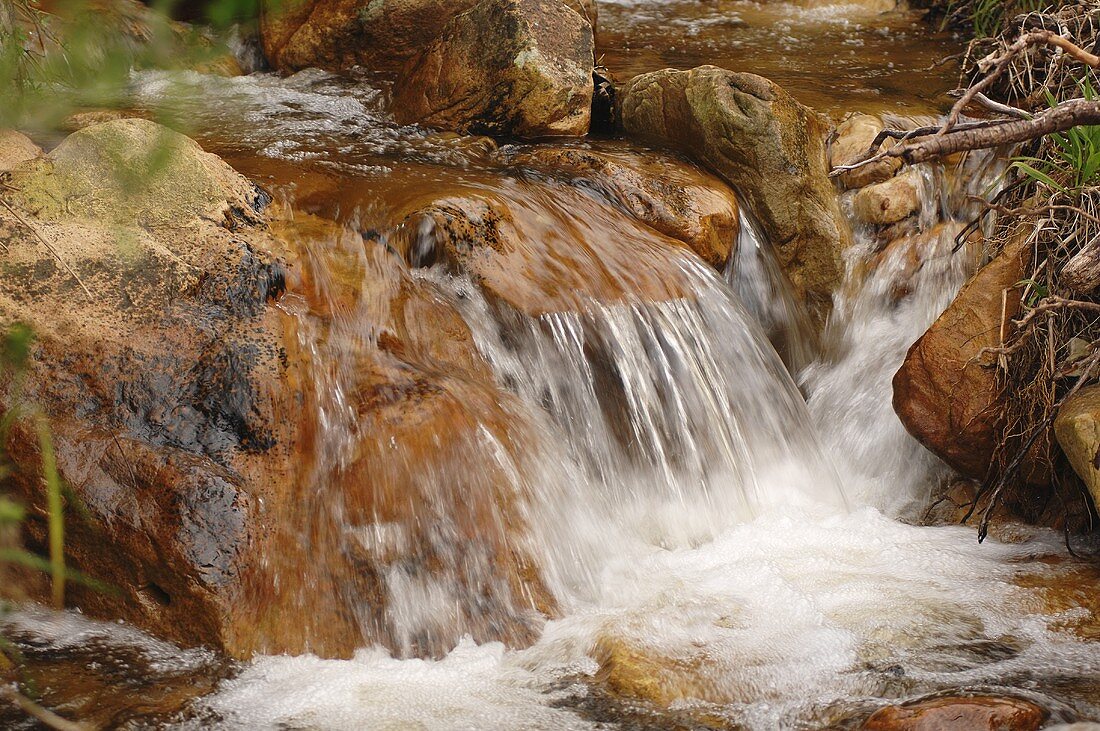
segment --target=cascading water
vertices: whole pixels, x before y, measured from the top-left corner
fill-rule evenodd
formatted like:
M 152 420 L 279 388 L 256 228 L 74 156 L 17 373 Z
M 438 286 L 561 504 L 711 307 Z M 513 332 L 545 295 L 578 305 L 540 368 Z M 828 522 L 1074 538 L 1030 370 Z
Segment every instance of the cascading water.
M 1027 556 L 1057 554 L 1054 539 L 1040 532 L 1021 544 L 977 543 L 966 527 L 919 528 L 893 520 L 911 514 L 942 469 L 906 435 L 890 409 L 890 379 L 908 347 L 950 300 L 972 263 L 966 250 L 951 254 L 958 223 L 968 217 L 964 192 L 984 193 L 989 177 L 968 172 L 959 191 L 931 169 L 921 172 L 924 206 L 917 230 L 881 253 L 871 233 L 857 228 L 848 277 L 817 361 L 800 312 L 748 215 L 726 283 L 687 252 L 675 257 L 685 296 L 665 298 L 565 296 L 567 305 L 527 315 L 487 294 L 477 281 L 439 266 L 410 271 L 385 251 L 386 234 L 366 212 L 314 205 L 369 235 L 302 243 L 310 295 L 284 300 L 322 398 L 307 405 L 317 424 L 316 460 L 302 489 L 304 529 L 292 539 L 354 559 L 349 570 L 333 570 L 313 592 L 331 591 L 359 609 L 368 640 L 352 660 L 259 656 L 198 705 L 198 719 L 179 722 L 183 728 L 613 728 L 636 719 L 656 725 L 726 723 L 758 728 L 839 726 L 893 700 L 948 688 L 986 687 L 1039 696 L 1058 718 L 1099 713 L 1096 648 L 1062 629 L 1040 594 L 1018 585 Z M 570 245 L 638 254 L 645 237 L 577 194 L 566 207 L 531 195 L 503 172 L 476 169 L 486 158 L 455 141 L 377 126 L 370 92 L 352 95 L 312 72 L 283 81 L 270 77 L 206 83 L 260 108 L 273 95 L 277 121 L 244 139 L 287 166 L 311 159 L 365 200 L 385 183 L 395 189 L 435 162 L 462 168 L 443 182 L 508 198 L 546 238 L 565 229 L 580 231 Z M 439 344 L 387 343 L 395 330 L 458 312 L 446 333 L 469 332 L 489 375 Z M 557 606 L 547 622 L 530 609 L 542 603 L 499 577 L 499 563 L 533 563 Z M 401 399 L 428 398 L 423 442 L 395 439 L 386 418 L 400 418 Z M 363 394 L 397 406 L 373 421 L 350 404 Z M 350 480 L 372 497 L 366 506 L 344 501 L 330 484 Z M 609 272 L 619 291 L 635 290 L 643 273 L 624 266 Z M 530 631 L 505 645 L 487 640 L 506 619 Z M 397 150 L 416 159 L 396 172 L 379 161 Z M 423 300 L 412 317 L 392 310 L 399 295 Z M 798 377 L 810 408 L 764 335 L 766 330 Z M 72 629 L 37 620 L 30 629 L 41 638 Z

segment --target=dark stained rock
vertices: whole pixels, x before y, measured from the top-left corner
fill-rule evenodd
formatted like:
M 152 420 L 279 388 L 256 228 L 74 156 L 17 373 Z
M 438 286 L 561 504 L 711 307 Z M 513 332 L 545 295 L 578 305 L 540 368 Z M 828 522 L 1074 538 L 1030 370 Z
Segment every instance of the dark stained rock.
M 889 706 L 874 713 L 863 726 L 865 731 L 1035 731 L 1041 727 L 1046 715 L 1043 709 L 1033 703 L 1018 698 L 976 695 L 972 696 L 939 697 L 898 706 Z
M 483 0 L 447 23 L 440 36 L 403 67 L 394 85 L 392 109 L 396 120 L 466 133 L 527 137 L 558 136 L 583 136 L 588 132 L 593 96 L 593 36 L 588 21 L 557 0 Z

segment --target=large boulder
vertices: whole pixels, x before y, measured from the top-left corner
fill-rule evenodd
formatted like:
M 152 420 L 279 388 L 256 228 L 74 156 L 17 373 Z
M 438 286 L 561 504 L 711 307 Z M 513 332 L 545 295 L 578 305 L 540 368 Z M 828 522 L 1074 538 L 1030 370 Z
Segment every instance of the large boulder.
M 459 132 L 521 137 L 582 136 L 588 132 L 593 94 L 593 39 L 591 27 L 580 15 L 557 0 L 484 0 L 448 22 L 439 37 L 402 68 L 394 85 L 392 110 L 400 123 L 416 123 Z
M 844 268 L 841 254 L 851 238 L 839 208 L 835 189 L 829 178 L 825 146 L 828 123 L 767 79 L 751 74 L 733 72 L 707 65 L 686 71 L 667 69 L 637 76 L 624 85 L 617 96 L 618 116 L 625 131 L 681 148 L 734 186 L 759 220 L 797 294 L 808 303 L 821 321 L 830 306 L 832 294 L 843 278 Z
M 436 39 L 447 23 L 476 4 L 476 0 L 457 0 L 453 3 L 437 0 L 264 0 L 261 17 L 261 39 L 265 54 L 273 66 L 282 70 L 298 70 L 309 67 L 340 70 L 361 66 L 371 71 L 393 72 Z M 566 4 L 588 20 L 591 28 L 596 29 L 597 9 L 595 0 L 566 0 Z
M 113 587 L 112 592 L 70 585 L 69 602 L 95 617 L 120 618 L 183 645 L 207 645 L 241 658 L 260 651 L 348 656 L 358 647 L 380 642 L 405 655 L 442 652 L 467 633 L 482 641 L 527 642 L 553 604 L 524 545 L 526 424 L 497 386 L 461 317 L 428 282 L 414 279 L 388 250 L 332 223 L 309 219 L 268 226 L 261 211 L 265 197 L 255 186 L 190 140 L 147 121 L 127 119 L 92 126 L 75 133 L 48 156 L 16 166 L 6 198 L 19 217 L 0 207 L 0 331 L 15 321 L 29 323 L 38 337 L 25 381 L 0 380 L 0 411 L 24 397 L 50 417 L 60 475 L 72 488 L 65 542 L 68 564 Z M 19 421 L 4 448 L 19 470 L 1 486 L 31 507 L 26 538 L 40 551 L 46 540 L 39 445 L 31 422 Z
M 656 152 L 641 153 L 629 150 L 608 150 L 579 147 L 539 145 L 508 156 L 509 162 L 596 192 L 618 208 L 634 216 L 661 233 L 684 242 L 702 258 L 717 269 L 722 269 L 728 261 L 736 243 L 739 231 L 739 212 L 736 194 L 723 181 L 673 156 Z
M 1021 240 L 1016 240 L 976 273 L 926 333 L 914 343 L 893 380 L 893 406 L 899 418 L 910 434 L 960 473 L 976 479 L 984 479 L 993 454 L 1001 400 L 992 358 L 981 356 L 982 349 L 1000 346 L 1020 305 L 1019 285 L 1030 253 Z
M 1090 385 L 1062 403 L 1054 423 L 1055 434 L 1058 442 L 1073 468 L 1088 487 L 1094 506 L 1100 506 L 1100 387 Z

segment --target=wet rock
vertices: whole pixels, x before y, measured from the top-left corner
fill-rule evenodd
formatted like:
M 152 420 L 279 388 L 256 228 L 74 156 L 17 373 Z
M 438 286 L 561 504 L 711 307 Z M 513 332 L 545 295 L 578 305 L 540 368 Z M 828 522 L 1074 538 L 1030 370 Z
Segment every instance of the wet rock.
M 525 499 L 524 422 L 509 407 L 456 310 L 427 282 L 415 280 L 386 248 L 332 224 L 287 222 L 267 229 L 253 185 L 191 141 L 142 120 L 120 120 L 77 131 L 45 159 L 20 166 L 8 198 L 33 230 L 0 208 L 0 329 L 16 320 L 32 325 L 38 338 L 22 394 L 50 416 L 59 471 L 76 496 L 66 523 L 68 564 L 115 588 L 111 593 L 71 584 L 67 599 L 91 616 L 123 620 L 185 646 L 204 644 L 240 658 L 262 651 L 348 656 L 357 648 L 379 641 L 404 654 L 441 653 L 464 635 L 523 644 L 554 605 L 525 549 L 521 502 Z M 32 425 L 20 421 L 4 447 L 20 471 L 4 486 L 28 505 L 27 545 L 41 551 L 46 539 L 39 449 Z M 165 150 L 144 186 L 130 187 L 122 170 L 140 170 L 149 150 Z M 437 611 L 397 611 L 391 602 L 410 597 L 441 596 Z M 0 381 L 0 401 L 7 409 L 16 396 L 11 381 Z M 397 536 L 390 552 L 379 551 L 382 535 Z M 473 595 L 482 600 L 461 604 L 446 597 Z M 47 586 L 31 587 L 31 596 L 49 595 Z
M 685 244 L 656 232 L 615 209 L 569 187 L 553 188 L 556 208 L 527 207 L 522 196 L 509 201 L 483 193 L 426 200 L 407 214 L 393 243 L 412 265 L 429 265 L 442 261 L 455 271 L 469 274 L 492 300 L 533 317 L 550 312 L 583 310 L 587 302 L 662 301 L 691 295 L 691 285 L 683 272 Z M 612 238 L 605 235 L 608 224 L 617 229 L 619 235 Z M 601 223 L 599 232 L 591 227 L 593 220 Z
M 34 159 L 42 154 L 42 150 L 28 137 L 16 131 L 0 129 L 0 173 L 7 171 L 19 164 Z
M 1100 387 L 1091 386 L 1084 388 L 1063 403 L 1054 422 L 1055 434 L 1058 442 L 1074 469 L 1088 487 L 1094 505 L 1100 506 L 1100 440 Z
M 71 133 L 101 123 L 132 118 L 149 119 L 148 113 L 137 110 L 107 109 L 88 109 L 68 115 L 61 123 L 60 129 Z
M 889 706 L 874 713 L 863 726 L 865 731 L 974 731 L 987 729 L 991 731 L 1035 731 L 1041 727 L 1046 715 L 1043 709 L 1031 702 L 1018 698 L 979 695 L 975 696 L 940 697 L 897 706 Z
M 883 182 L 872 184 L 857 191 L 853 199 L 853 210 L 859 220 L 874 225 L 886 225 L 898 222 L 920 211 L 919 179 L 915 172 L 908 172 Z
M 721 270 L 729 259 L 739 232 L 738 205 L 736 195 L 723 181 L 673 157 L 656 153 L 643 154 L 627 151 L 608 151 L 583 148 L 538 146 L 512 156 L 510 162 L 568 180 L 574 184 L 596 191 L 608 201 L 662 233 L 685 243 L 709 264 Z
M 831 305 L 831 295 L 842 279 L 844 269 L 841 254 L 850 238 L 827 167 L 825 136 L 829 128 L 825 120 L 790 97 L 781 88 L 759 76 L 704 65 L 686 72 L 667 69 L 637 76 L 622 88 L 617 99 L 619 117 L 625 131 L 683 149 L 735 187 L 759 220 L 798 296 L 810 305 L 820 322 Z
M 476 0 L 457 0 L 453 2 L 438 0 L 373 0 L 365 3 L 361 0 L 265 0 L 261 20 L 261 40 L 267 58 L 274 67 L 281 70 L 299 70 L 310 66 L 339 71 L 360 65 L 370 71 L 396 71 L 407 61 L 434 41 L 450 21 L 476 4 Z M 564 3 L 586 18 L 591 28 L 596 28 L 598 10 L 595 0 L 570 0 Z
M 593 96 L 593 40 L 591 27 L 577 12 L 554 0 L 484 0 L 448 22 L 439 37 L 401 69 L 394 86 L 392 111 L 399 123 L 416 123 L 457 132 L 526 137 L 555 136 L 582 136 L 588 132 Z
M 838 126 L 835 138 L 829 147 L 830 166 L 834 167 L 851 164 L 863 158 L 870 148 L 876 137 L 885 127 L 878 117 L 862 114 L 855 114 L 848 118 Z M 838 178 L 846 189 L 853 189 L 888 180 L 902 166 L 899 158 L 888 158 L 869 165 L 842 173 Z M 884 145 L 880 145 L 877 150 L 883 149 Z
M 946 310 L 908 352 L 905 360 L 893 379 L 893 406 L 904 426 L 916 439 L 963 475 L 983 480 L 992 456 L 1000 395 L 997 389 L 996 375 L 989 359 L 979 357 L 982 348 L 999 346 L 1009 321 L 1019 309 L 1019 290 L 1016 285 L 1022 277 L 1028 253 L 1020 241 L 1014 241 L 970 279 Z
M 666 657 L 641 646 L 637 646 L 627 638 L 606 634 L 598 637 L 591 655 L 600 664 L 594 680 L 605 685 L 616 695 L 652 703 L 664 709 L 679 701 L 701 701 L 706 703 L 727 704 L 741 700 L 735 689 L 725 688 L 708 674 L 707 654 L 701 650 L 696 656 L 687 658 Z

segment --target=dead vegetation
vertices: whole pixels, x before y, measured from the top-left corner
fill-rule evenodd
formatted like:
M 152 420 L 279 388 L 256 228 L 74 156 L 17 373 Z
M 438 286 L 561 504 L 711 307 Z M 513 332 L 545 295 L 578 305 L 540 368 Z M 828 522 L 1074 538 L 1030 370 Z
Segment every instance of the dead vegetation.
M 947 16 L 957 22 L 968 17 L 976 32 L 991 20 L 976 15 L 993 13 L 999 19 L 992 35 L 973 39 L 963 56 L 958 100 L 941 124 L 917 130 L 883 132 L 858 167 L 890 155 L 912 164 L 966 150 L 997 147 L 1013 158 L 1002 188 L 958 241 L 979 227 L 989 231 L 985 245 L 987 256 L 995 256 L 1010 241 L 1023 237 L 1030 252 L 1030 273 L 1007 297 L 1022 292 L 1018 318 L 1002 323 L 1002 345 L 982 352 L 983 364 L 996 369 L 1002 394 L 997 443 L 991 467 L 966 518 L 978 518 L 981 539 L 1000 507 L 1024 518 L 1062 526 L 1068 531 L 1092 529 L 1097 519 L 1084 485 L 1069 466 L 1053 439 L 1052 425 L 1060 404 L 1070 395 L 1100 379 L 1100 105 L 1096 47 L 1100 18 L 1100 1 L 1074 2 L 1034 9 L 1021 3 L 975 1 L 951 4 Z M 888 136 L 900 141 L 886 151 L 872 154 Z M 1009 8 L 1025 8 L 1026 12 L 1010 16 Z

